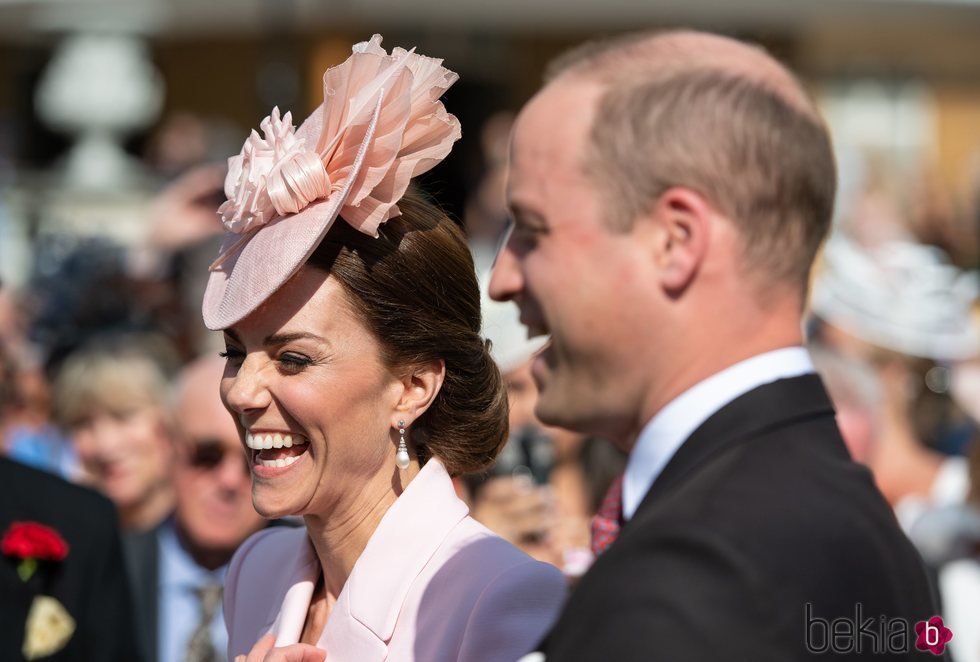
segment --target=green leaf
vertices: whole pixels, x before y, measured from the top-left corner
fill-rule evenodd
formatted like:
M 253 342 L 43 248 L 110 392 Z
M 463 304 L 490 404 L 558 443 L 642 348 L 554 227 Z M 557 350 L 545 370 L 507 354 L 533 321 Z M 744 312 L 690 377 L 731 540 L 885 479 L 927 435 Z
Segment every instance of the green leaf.
M 34 574 L 38 566 L 37 558 L 29 557 L 22 560 L 17 567 L 17 573 L 23 582 L 27 582 Z

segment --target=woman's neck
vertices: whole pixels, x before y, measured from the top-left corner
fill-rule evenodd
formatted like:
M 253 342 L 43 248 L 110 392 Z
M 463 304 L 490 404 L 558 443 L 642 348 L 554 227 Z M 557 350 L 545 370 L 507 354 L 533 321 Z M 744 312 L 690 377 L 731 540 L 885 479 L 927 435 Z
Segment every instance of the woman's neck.
M 357 560 L 361 555 L 384 515 L 402 492 L 405 486 L 418 472 L 418 466 L 413 462 L 408 469 L 398 472 L 396 480 L 387 479 L 365 487 L 346 505 L 341 505 L 326 514 L 306 514 L 304 518 L 309 535 L 321 565 L 326 593 L 334 600 L 338 597 Z

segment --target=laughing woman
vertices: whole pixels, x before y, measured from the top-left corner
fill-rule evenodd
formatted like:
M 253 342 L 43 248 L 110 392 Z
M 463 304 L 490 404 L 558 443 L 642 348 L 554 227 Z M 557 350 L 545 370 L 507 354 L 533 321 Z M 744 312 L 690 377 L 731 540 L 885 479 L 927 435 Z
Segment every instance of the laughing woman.
M 325 103 L 297 130 L 275 110 L 231 162 L 221 215 L 229 233 L 211 272 L 203 314 L 209 328 L 225 330 L 227 365 L 220 392 L 236 422 L 251 462 L 254 505 L 267 518 L 302 515 L 305 529 L 270 529 L 253 536 L 237 553 L 228 572 L 225 599 L 231 658 L 261 659 L 272 635 L 276 647 L 301 652 L 314 645 L 336 661 L 407 660 L 515 660 L 534 646 L 547 631 L 564 597 L 564 581 L 556 569 L 534 561 L 471 519 L 453 490 L 452 476 L 479 470 L 492 461 L 506 438 L 507 403 L 499 374 L 480 335 L 480 298 L 472 261 L 461 232 L 443 213 L 405 193 L 410 178 L 442 160 L 460 134 L 458 124 L 437 99 L 457 77 L 434 60 L 398 49 L 388 56 L 377 37 L 355 46 L 351 59 L 325 73 Z

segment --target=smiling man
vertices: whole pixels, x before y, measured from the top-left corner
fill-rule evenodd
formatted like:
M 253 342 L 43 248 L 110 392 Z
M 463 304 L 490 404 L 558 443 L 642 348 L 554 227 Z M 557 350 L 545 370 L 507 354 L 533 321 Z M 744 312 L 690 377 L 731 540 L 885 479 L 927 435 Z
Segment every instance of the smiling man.
M 611 439 L 631 456 L 621 487 L 609 497 L 605 537 L 619 536 L 582 580 L 544 646 L 548 660 L 802 660 L 831 648 L 816 619 L 851 618 L 858 602 L 866 615 L 922 620 L 936 612 L 922 565 L 865 470 L 851 462 L 836 427 L 832 406 L 802 344 L 801 316 L 811 264 L 830 223 L 836 175 L 828 134 L 812 104 L 790 72 L 760 50 L 724 37 L 692 32 L 668 32 L 588 45 L 558 61 L 546 86 L 521 112 L 514 130 L 508 196 L 515 223 L 496 264 L 489 292 L 498 300 L 515 300 L 530 334 L 550 334 L 550 342 L 531 369 L 541 392 L 535 413 L 544 422 Z M 833 652 L 846 655 L 844 639 L 833 639 Z

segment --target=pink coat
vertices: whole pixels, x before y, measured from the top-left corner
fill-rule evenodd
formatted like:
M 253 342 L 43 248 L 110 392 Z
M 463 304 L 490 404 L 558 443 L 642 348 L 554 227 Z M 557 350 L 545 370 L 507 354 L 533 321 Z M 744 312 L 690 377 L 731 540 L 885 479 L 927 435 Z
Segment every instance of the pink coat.
M 468 507 L 457 498 L 449 475 L 438 460 L 429 461 L 385 515 L 352 570 L 317 644 L 328 652 L 330 662 L 368 662 L 380 660 L 432 662 L 447 661 L 513 662 L 532 649 L 552 626 L 565 596 L 565 582 L 557 568 L 533 560 L 468 516 Z M 277 647 L 299 641 L 314 587 L 322 571 L 305 529 L 273 528 L 254 534 L 235 554 L 226 577 L 225 618 L 229 633 L 229 659 L 247 652 L 264 633 L 275 633 Z

